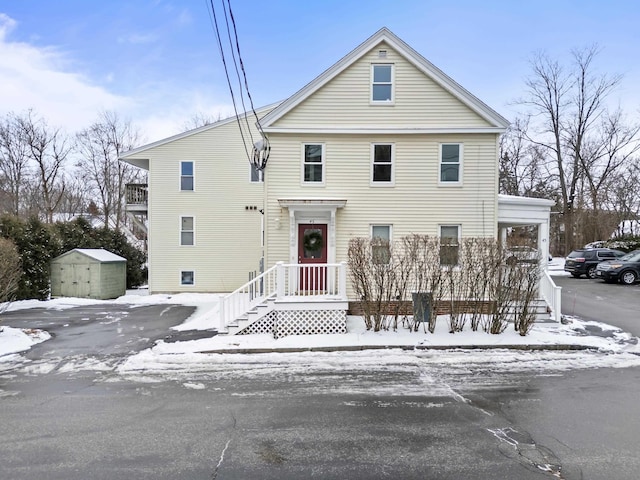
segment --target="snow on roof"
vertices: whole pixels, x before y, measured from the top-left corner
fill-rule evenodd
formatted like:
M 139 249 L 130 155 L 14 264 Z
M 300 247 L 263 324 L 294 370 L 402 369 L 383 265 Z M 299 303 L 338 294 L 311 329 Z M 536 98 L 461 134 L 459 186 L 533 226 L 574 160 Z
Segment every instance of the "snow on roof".
M 90 257 L 96 260 L 103 262 L 126 261 L 126 259 L 104 249 L 75 249 L 71 251 L 75 251 Z

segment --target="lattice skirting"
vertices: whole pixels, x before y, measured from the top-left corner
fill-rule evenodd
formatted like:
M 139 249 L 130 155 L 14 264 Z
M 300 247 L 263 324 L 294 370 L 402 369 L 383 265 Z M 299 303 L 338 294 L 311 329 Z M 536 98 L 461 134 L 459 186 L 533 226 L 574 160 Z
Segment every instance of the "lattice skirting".
M 275 320 L 278 312 L 271 311 L 261 319 L 241 330 L 237 335 L 264 334 L 273 334 L 274 332 Z
M 346 311 L 342 310 L 283 310 L 277 312 L 277 317 L 275 323 L 274 337 L 279 338 L 291 335 L 320 334 L 335 334 L 346 333 Z
M 335 334 L 346 333 L 346 311 L 342 310 L 284 310 L 270 312 L 265 317 L 243 329 L 238 335 L 258 334 L 262 334 L 266 333 L 273 334 L 275 338 L 280 338 L 291 335 L 324 334 Z

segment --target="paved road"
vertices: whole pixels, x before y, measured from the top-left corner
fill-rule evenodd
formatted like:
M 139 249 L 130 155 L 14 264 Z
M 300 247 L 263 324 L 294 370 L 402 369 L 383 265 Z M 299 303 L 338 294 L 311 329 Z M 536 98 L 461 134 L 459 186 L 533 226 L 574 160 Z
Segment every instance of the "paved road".
M 207 356 L 202 364 L 173 362 L 169 368 L 159 366 L 131 372 L 120 368 L 128 356 L 169 333 L 166 329 L 191 312 L 164 306 L 155 310 L 87 308 L 48 314 L 44 321 L 57 337 L 32 350 L 25 362 L 0 376 L 0 478 L 15 479 L 297 479 L 507 479 L 538 480 L 543 478 L 636 480 L 640 465 L 640 368 L 583 368 L 587 365 L 616 365 L 617 359 L 591 352 L 497 352 L 487 355 L 474 352 L 348 352 L 319 354 Z M 30 311 L 19 321 L 34 322 L 47 312 Z M 19 323 L 15 317 L 5 323 Z
M 629 286 L 618 284 L 607 284 L 602 281 L 583 278 L 563 277 L 553 277 L 556 284 L 562 287 L 562 312 L 566 315 L 574 315 L 589 320 L 602 321 L 617 326 L 634 335 L 640 337 L 640 284 Z

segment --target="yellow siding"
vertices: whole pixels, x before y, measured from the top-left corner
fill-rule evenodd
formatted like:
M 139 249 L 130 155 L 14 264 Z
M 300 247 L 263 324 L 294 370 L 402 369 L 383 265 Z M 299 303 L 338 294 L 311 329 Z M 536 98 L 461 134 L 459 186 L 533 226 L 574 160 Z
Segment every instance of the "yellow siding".
M 384 43 L 381 43 L 279 120 L 272 126 L 294 128 L 362 127 L 431 128 L 490 127 L 489 123 Z M 370 101 L 371 63 L 393 63 L 395 72 L 395 101 L 393 105 L 372 105 Z M 382 60 L 377 57 L 379 49 L 387 49 L 387 60 Z
M 347 199 L 346 207 L 336 210 L 336 261 L 345 261 L 349 239 L 360 236 L 370 236 L 370 224 L 389 224 L 393 226 L 393 238 L 398 239 L 410 233 L 437 235 L 440 224 L 459 224 L 463 237 L 478 236 L 496 237 L 497 229 L 497 179 L 496 134 L 452 135 L 359 136 L 353 135 L 308 135 L 272 134 L 271 139 L 272 153 L 267 172 L 267 266 L 279 261 L 289 262 L 289 209 L 279 207 L 277 199 Z M 371 145 L 375 142 L 395 144 L 395 187 L 370 187 L 371 165 Z M 306 142 L 325 143 L 325 187 L 301 186 L 301 145 Z M 464 146 L 462 186 L 439 186 L 439 145 L 443 142 L 461 142 Z
M 149 234 L 150 292 L 228 292 L 237 288 L 248 280 L 248 272 L 258 270 L 261 255 L 261 210 L 263 206 L 263 183 L 250 183 L 250 166 L 240 137 L 237 123 L 232 122 L 154 148 L 146 152 L 150 159 L 149 186 Z M 179 191 L 180 161 L 194 161 L 195 191 Z M 180 246 L 180 216 L 195 216 L 195 246 Z M 195 286 L 180 286 L 180 274 L 181 270 L 195 271 Z M 255 211 L 244 208 L 256 206 Z M 254 130 L 254 139 L 260 138 Z

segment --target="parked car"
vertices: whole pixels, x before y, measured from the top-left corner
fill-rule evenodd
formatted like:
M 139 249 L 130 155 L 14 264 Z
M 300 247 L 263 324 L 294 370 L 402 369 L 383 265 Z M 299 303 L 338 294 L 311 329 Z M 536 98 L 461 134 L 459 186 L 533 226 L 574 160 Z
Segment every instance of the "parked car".
M 599 262 L 618 258 L 623 256 L 626 252 L 607 248 L 593 248 L 591 249 L 580 249 L 572 251 L 565 259 L 564 271 L 571 273 L 573 277 L 578 278 L 583 275 L 589 278 L 596 278 L 596 267 Z
M 596 271 L 596 277 L 601 279 L 608 283 L 619 281 L 624 284 L 631 285 L 640 279 L 640 250 L 636 250 L 617 259 L 600 262 L 597 266 Z

